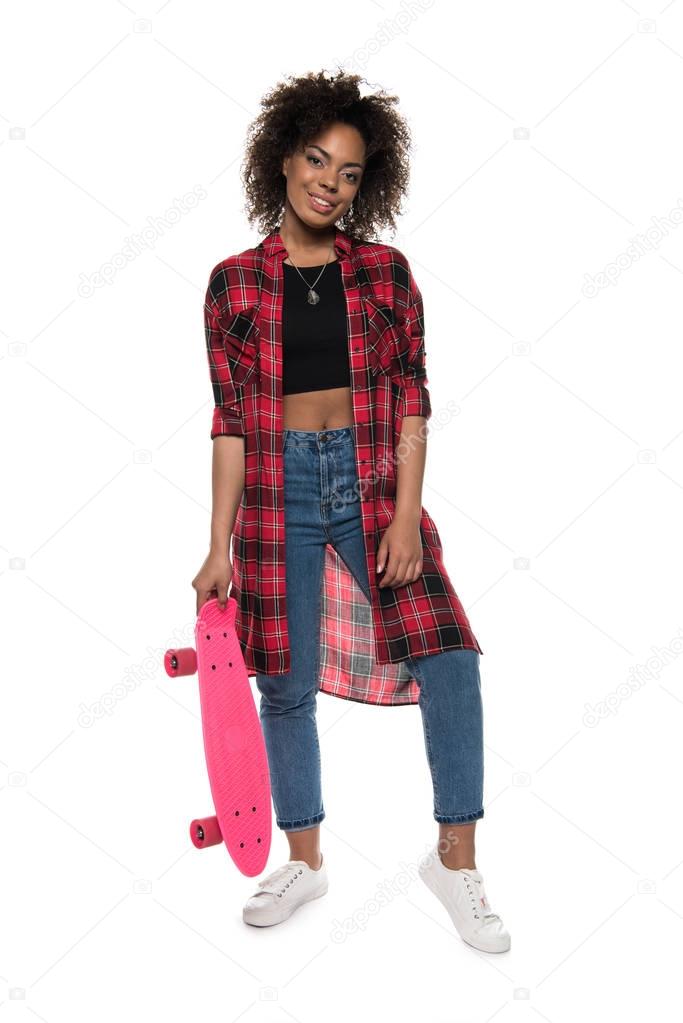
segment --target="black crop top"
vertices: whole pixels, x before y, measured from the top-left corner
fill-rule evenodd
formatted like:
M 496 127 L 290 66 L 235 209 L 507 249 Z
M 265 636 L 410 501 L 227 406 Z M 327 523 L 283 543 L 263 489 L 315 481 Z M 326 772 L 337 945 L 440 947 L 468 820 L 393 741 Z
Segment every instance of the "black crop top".
M 339 259 L 328 263 L 314 288 L 321 300 L 313 306 L 307 300 L 309 286 L 313 286 L 323 266 L 299 268 L 306 284 L 295 267 L 284 262 L 283 323 L 282 337 L 283 347 L 283 395 L 325 389 L 350 386 L 350 371 L 348 355 L 347 310 Z

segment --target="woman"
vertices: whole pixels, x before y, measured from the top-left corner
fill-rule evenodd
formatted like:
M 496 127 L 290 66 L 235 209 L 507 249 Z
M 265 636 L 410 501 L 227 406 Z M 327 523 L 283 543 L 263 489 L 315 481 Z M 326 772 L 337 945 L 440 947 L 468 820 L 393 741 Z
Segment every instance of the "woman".
M 263 99 L 261 113 L 251 126 L 243 173 L 249 220 L 268 233 L 257 246 L 222 261 L 211 272 L 205 305 L 207 351 L 215 401 L 213 417 L 213 509 L 210 553 L 193 581 L 198 606 L 214 595 L 224 607 L 228 594 L 237 600 L 236 627 L 249 672 L 256 676 L 277 826 L 287 834 L 291 859 L 262 881 L 243 909 L 244 921 L 261 927 L 283 921 L 301 904 L 327 892 L 327 871 L 320 848 L 320 823 L 324 818 L 316 711 L 317 691 L 379 705 L 420 704 L 439 835 L 434 851 L 420 863 L 420 876 L 445 906 L 463 940 L 483 951 L 509 949 L 510 937 L 487 900 L 473 850 L 476 821 L 483 816 L 483 735 L 478 643 L 443 564 L 439 532 L 421 502 L 430 401 L 426 378 L 422 299 L 406 258 L 397 248 L 369 239 L 381 226 L 393 227 L 408 180 L 409 130 L 394 107 L 397 98 L 380 93 L 361 97 L 358 76 L 312 74 L 282 82 Z

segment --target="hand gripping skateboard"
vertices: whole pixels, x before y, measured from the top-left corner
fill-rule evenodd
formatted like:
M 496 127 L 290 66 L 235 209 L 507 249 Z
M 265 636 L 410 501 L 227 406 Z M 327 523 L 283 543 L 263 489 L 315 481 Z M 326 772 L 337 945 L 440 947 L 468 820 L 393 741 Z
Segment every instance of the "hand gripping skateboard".
M 173 677 L 198 673 L 202 727 L 207 770 L 216 816 L 192 820 L 190 827 L 190 836 L 194 845 L 201 849 L 224 842 L 229 854 L 240 871 L 250 877 L 262 872 L 267 862 L 271 841 L 271 795 L 267 755 L 259 718 L 248 680 L 248 675 L 235 627 L 236 600 L 228 596 L 225 609 L 221 609 L 215 597 L 202 604 L 195 626 L 195 649 L 187 648 L 166 651 L 164 665 L 168 675 Z

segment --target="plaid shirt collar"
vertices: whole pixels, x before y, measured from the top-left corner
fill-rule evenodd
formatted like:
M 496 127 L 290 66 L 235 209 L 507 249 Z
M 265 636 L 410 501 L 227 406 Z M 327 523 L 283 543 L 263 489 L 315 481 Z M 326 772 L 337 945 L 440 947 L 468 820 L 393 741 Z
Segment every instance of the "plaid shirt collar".
M 267 256 L 272 257 L 282 254 L 287 254 L 287 250 L 281 237 L 279 230 L 276 229 L 262 239 L 260 244 L 263 248 Z M 339 258 L 350 255 L 353 242 L 351 236 L 341 229 L 336 226 L 335 231 L 334 246 Z

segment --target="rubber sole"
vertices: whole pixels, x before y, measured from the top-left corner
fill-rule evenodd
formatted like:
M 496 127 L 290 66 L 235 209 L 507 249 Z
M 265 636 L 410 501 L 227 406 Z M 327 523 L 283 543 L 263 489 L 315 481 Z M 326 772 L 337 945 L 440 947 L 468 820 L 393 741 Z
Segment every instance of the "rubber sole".
M 246 919 L 243 912 L 243 922 L 250 926 L 263 927 L 272 926 L 286 921 L 295 912 L 304 905 L 321 897 L 327 893 L 329 886 L 327 882 L 322 889 L 311 895 L 304 900 L 291 907 L 288 912 L 278 918 L 279 919 L 260 922 Z

